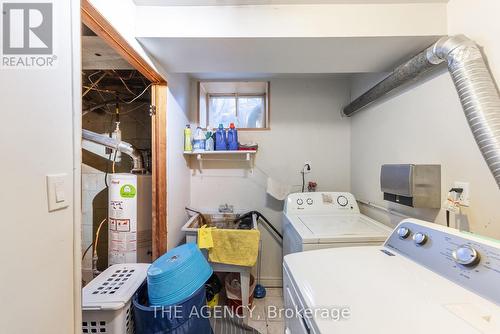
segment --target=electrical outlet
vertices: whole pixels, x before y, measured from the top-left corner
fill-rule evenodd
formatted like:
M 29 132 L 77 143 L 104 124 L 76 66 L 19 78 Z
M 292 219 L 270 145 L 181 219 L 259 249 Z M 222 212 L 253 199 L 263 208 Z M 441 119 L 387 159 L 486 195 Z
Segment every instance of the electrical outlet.
M 468 182 L 461 182 L 455 181 L 454 186 L 456 188 L 461 188 L 464 190 L 463 191 L 459 198 L 459 202 L 461 206 L 463 206 L 468 207 L 470 204 L 470 186 Z

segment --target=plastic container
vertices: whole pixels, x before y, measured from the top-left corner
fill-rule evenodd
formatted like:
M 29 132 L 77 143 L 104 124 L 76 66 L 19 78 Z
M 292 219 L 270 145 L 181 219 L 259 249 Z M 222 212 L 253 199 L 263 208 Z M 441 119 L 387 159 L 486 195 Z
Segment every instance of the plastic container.
M 204 285 L 197 290 L 191 295 L 175 304 L 161 307 L 149 306 L 147 286 L 145 283 L 134 296 L 133 300 L 136 334 L 148 334 L 152 333 L 159 334 L 185 334 L 189 333 L 204 334 L 212 334 L 213 332 L 211 328 L 208 311 L 206 308 L 206 298 Z
M 227 150 L 227 144 L 226 133 L 224 128 L 222 124 L 219 124 L 219 127 L 216 132 L 215 151 L 223 151 Z
M 238 136 L 237 131 L 235 127 L 234 123 L 230 123 L 230 127 L 227 134 L 227 140 L 228 144 L 227 145 L 229 150 L 233 151 L 238 150 Z
M 193 138 L 193 151 L 204 151 L 205 149 L 205 144 L 206 142 L 205 135 L 201 127 L 197 127 L 195 134 Z
M 241 292 L 240 273 L 229 273 L 225 278 L 226 300 L 226 304 L 234 311 L 241 316 L 243 314 L 242 301 Z M 249 302 L 248 306 L 251 307 L 253 302 L 254 296 L 254 291 L 256 284 L 255 276 L 251 275 L 250 280 Z
M 191 136 L 192 134 L 191 129 L 189 124 L 187 124 L 185 129 L 184 130 L 184 151 L 189 152 L 193 151 L 192 150 Z
M 135 333 L 135 327 L 132 306 L 132 299 L 135 293 L 144 282 L 146 278 L 146 274 L 150 264 L 117 264 L 108 268 L 82 289 L 82 333 L 130 334 Z
M 148 298 L 151 305 L 161 306 L 174 304 L 187 298 L 204 285 L 212 274 L 213 270 L 196 244 L 192 243 L 188 243 L 175 248 L 171 250 L 159 258 L 152 264 L 147 273 L 148 293 Z
M 215 149 L 214 141 L 213 136 L 211 131 L 207 131 L 206 134 L 205 150 L 208 151 L 214 151 Z

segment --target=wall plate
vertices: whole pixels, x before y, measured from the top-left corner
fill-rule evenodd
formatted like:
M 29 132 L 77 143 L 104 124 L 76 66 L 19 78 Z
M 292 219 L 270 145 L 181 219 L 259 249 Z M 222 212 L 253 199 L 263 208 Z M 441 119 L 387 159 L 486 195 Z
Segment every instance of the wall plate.
M 464 190 L 463 191 L 459 198 L 459 202 L 461 206 L 465 206 L 466 207 L 470 206 L 470 184 L 467 182 L 455 181 L 454 186 L 454 188 L 461 188 Z

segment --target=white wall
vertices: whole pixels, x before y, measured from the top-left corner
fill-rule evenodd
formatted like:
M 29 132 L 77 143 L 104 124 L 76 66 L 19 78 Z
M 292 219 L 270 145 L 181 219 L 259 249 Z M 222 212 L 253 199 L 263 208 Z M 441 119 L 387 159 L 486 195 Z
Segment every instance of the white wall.
M 347 99 L 347 88 L 343 79 L 323 78 L 288 78 L 271 80 L 271 131 L 238 132 L 240 143 L 253 141 L 259 143 L 259 150 L 256 156 L 256 167 L 253 175 L 244 169 L 245 165 L 224 162 L 204 163 L 203 174 L 196 174 L 191 179 L 191 205 L 196 208 L 216 208 L 221 204 L 227 203 L 234 205 L 236 209 L 247 209 L 261 211 L 280 231 L 282 217 L 283 203 L 266 195 L 266 174 L 283 183 L 295 185 L 294 190 L 299 190 L 301 182 L 300 172 L 306 160 L 312 163 L 312 173 L 307 175 L 307 179 L 317 181 L 319 190 L 327 190 L 350 191 L 350 120 L 340 118 L 340 109 Z M 268 232 L 262 229 L 263 247 L 264 254 L 262 274 L 265 284 L 281 285 L 282 259 L 281 247 Z M 193 161 L 193 167 L 198 166 Z
M 78 129 L 81 107 L 79 99 L 80 88 L 79 1 L 54 1 L 54 38 L 57 67 L 50 69 L 0 69 L 0 107 L 2 118 L 0 125 L 0 148 L 3 154 L 0 170 L 3 176 L 0 203 L 2 232 L 0 236 L 0 252 L 1 274 L 0 299 L 4 302 L 0 314 L 1 333 L 18 333 L 63 334 L 72 333 L 82 325 L 78 315 L 80 288 L 79 280 L 80 262 L 73 259 L 80 257 L 79 244 L 80 225 L 79 212 L 79 159 L 80 133 L 72 129 Z M 47 202 L 46 174 L 65 173 L 67 186 L 66 196 L 70 207 L 49 214 Z M 78 246 L 74 250 L 74 236 Z
M 497 207 L 500 200 L 500 192 L 474 140 L 465 118 L 455 89 L 447 71 L 443 70 L 427 80 L 412 86 L 397 95 L 387 99 L 359 113 L 352 118 L 352 190 L 358 198 L 387 206 L 382 197 L 379 184 L 380 165 L 384 163 L 437 163 L 442 165 L 442 177 L 443 201 L 454 181 L 463 181 L 470 182 L 471 190 L 471 206 L 463 211 L 463 215 L 457 216 L 460 227 L 478 233 L 500 239 L 500 213 Z M 495 77 L 500 78 L 500 47 L 497 42 L 500 26 L 495 14 L 500 11 L 500 2 L 493 0 L 472 1 L 460 0 L 452 0 L 448 5 L 449 34 L 463 33 L 475 40 L 483 47 Z M 436 210 L 414 210 L 391 204 L 390 206 L 413 216 L 445 224 L 445 212 Z M 357 95 L 372 83 L 377 82 L 373 76 L 364 76 L 353 80 L 353 96 Z M 387 222 L 397 223 L 401 218 L 384 214 L 370 209 L 368 213 Z
M 184 242 L 184 235 L 180 230 L 187 220 L 185 207 L 189 205 L 190 199 L 190 171 L 183 156 L 184 134 L 184 126 L 189 123 L 189 80 L 187 76 L 182 74 L 168 75 L 169 83 L 167 101 L 167 183 L 168 205 L 167 209 L 168 223 L 168 248 L 170 249 Z

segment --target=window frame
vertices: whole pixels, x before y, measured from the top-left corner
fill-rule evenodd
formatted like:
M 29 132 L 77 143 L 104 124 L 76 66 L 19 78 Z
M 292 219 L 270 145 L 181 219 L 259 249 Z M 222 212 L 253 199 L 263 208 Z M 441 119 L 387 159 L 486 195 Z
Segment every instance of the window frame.
M 205 94 L 206 111 L 205 122 L 205 127 L 208 128 L 210 127 L 210 97 L 235 97 L 236 118 L 238 117 L 238 113 L 239 105 L 238 98 L 253 97 L 262 97 L 264 101 L 263 108 L 264 106 L 264 126 L 260 128 L 238 128 L 238 130 L 247 131 L 265 131 L 271 129 L 270 124 L 270 91 L 271 89 L 269 81 L 258 81 L 261 82 L 265 82 L 267 87 L 266 92 L 262 94 L 244 93 L 209 93 Z M 200 124 L 201 118 L 200 104 L 201 84 L 204 82 L 244 82 L 244 80 L 218 81 L 207 80 L 205 81 L 197 81 L 197 118 L 198 124 Z

